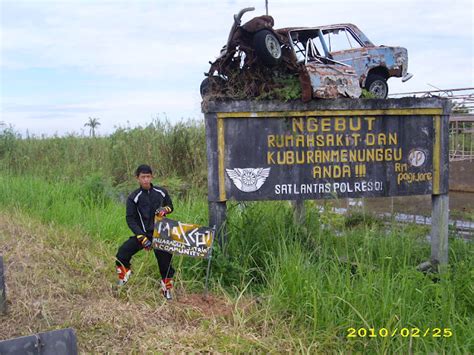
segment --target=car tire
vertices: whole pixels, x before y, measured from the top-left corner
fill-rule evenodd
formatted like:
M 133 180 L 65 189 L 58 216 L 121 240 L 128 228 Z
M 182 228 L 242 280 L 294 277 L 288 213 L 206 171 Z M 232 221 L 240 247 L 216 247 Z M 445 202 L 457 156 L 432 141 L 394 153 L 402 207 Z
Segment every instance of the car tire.
M 201 82 L 200 87 L 200 91 L 201 97 L 202 97 L 206 96 L 209 92 L 216 88 L 219 88 L 225 85 L 226 81 L 222 78 L 218 76 L 213 76 L 211 77 L 207 77 Z
M 254 35 L 253 40 L 253 46 L 256 53 L 258 59 L 264 64 L 271 67 L 277 65 L 281 61 L 282 55 L 281 45 L 278 39 L 275 34 L 268 30 L 264 29 L 259 31 Z
M 207 77 L 201 82 L 200 87 L 200 93 L 202 97 L 203 97 L 208 94 L 209 90 L 209 85 L 210 87 L 209 81 L 209 77 Z
M 365 84 L 365 88 L 371 93 L 375 96 L 375 98 L 383 99 L 387 98 L 388 94 L 388 86 L 387 79 L 384 77 L 380 75 L 376 74 L 369 74 Z

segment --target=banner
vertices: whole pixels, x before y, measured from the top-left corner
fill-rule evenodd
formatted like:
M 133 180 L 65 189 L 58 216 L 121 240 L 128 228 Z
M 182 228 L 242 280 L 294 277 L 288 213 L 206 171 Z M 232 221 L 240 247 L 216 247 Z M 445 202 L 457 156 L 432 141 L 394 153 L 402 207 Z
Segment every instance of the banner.
M 443 194 L 448 192 L 449 149 L 448 138 L 449 102 L 441 99 L 427 99 L 406 98 L 389 100 L 316 100 L 306 103 L 296 102 L 286 103 L 274 101 L 270 102 L 241 101 L 235 102 L 207 102 L 203 108 L 206 115 L 206 136 L 208 144 L 208 198 L 211 202 L 274 200 L 311 200 L 331 198 L 353 198 Z
M 169 252 L 173 254 L 186 255 L 186 256 L 195 257 L 209 258 L 214 236 L 214 229 L 194 224 L 189 224 L 158 216 L 155 216 L 155 227 L 153 235 L 153 248 Z

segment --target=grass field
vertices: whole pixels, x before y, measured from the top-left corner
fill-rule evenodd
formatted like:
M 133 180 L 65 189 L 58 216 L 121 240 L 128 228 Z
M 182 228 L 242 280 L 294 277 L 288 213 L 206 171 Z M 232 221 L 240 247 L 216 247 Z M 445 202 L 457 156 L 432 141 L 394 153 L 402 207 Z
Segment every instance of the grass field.
M 94 139 L 75 137 L 25 140 L 3 134 L 0 147 L 0 252 L 7 261 L 10 315 L 1 317 L 0 339 L 70 326 L 77 330 L 80 349 L 88 352 L 109 351 L 113 352 L 174 351 L 267 352 L 470 353 L 474 352 L 474 248 L 472 243 L 450 239 L 450 267 L 442 274 L 422 274 L 415 267 L 429 256 L 428 228 L 412 225 L 385 225 L 374 217 L 355 213 L 343 217 L 306 202 L 305 222 L 301 225 L 294 223 L 291 206 L 288 202 L 229 203 L 229 243 L 224 250 L 216 249 L 212 265 L 211 302 L 205 303 L 199 296 L 203 289 L 206 261 L 181 257 L 174 258 L 178 300 L 172 305 L 165 304 L 159 294 L 156 282 L 158 273 L 153 256 L 144 252 L 136 255 L 133 265 L 135 272 L 128 288 L 117 296 L 111 289 L 114 282 L 114 256 L 117 248 L 130 233 L 125 223 L 123 195 L 134 187 L 130 172 L 142 151 L 134 153 L 132 149 L 112 164 L 108 161 L 116 136 Z M 194 166 L 186 160 L 181 162 L 183 172 L 177 169 L 167 176 L 164 169 L 158 173 L 157 183 L 166 185 L 174 199 L 175 211 L 172 218 L 203 224 L 207 223 L 207 204 L 202 171 L 205 160 L 198 148 L 193 156 Z M 169 126 L 165 138 L 170 142 L 177 141 L 175 135 L 200 138 L 200 125 L 188 124 L 179 129 Z M 120 142 L 129 142 L 148 133 L 146 128 L 121 130 Z M 161 167 L 173 165 L 158 148 L 149 154 Z M 129 168 L 117 173 L 121 159 L 130 158 Z M 87 156 L 74 154 L 76 145 L 80 145 Z

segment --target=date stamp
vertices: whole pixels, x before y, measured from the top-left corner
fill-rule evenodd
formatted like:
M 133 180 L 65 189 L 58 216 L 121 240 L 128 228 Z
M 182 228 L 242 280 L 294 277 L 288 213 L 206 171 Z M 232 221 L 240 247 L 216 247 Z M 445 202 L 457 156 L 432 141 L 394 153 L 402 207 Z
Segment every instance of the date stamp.
M 399 336 L 405 338 L 418 338 L 423 337 L 444 338 L 448 338 L 453 336 L 453 332 L 451 328 L 427 328 L 423 329 L 414 327 L 409 328 L 407 327 L 390 329 L 386 328 L 354 328 L 352 327 L 347 329 L 347 338 L 375 338 L 379 337 L 383 338 L 390 337 L 395 337 Z

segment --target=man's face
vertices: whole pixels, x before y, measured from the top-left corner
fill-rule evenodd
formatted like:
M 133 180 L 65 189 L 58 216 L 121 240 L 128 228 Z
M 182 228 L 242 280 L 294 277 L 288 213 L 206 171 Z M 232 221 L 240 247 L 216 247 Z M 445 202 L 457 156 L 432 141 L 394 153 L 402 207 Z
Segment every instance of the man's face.
M 143 189 L 147 190 L 151 188 L 151 182 L 153 178 L 153 175 L 148 173 L 140 173 L 137 179 L 140 185 Z

